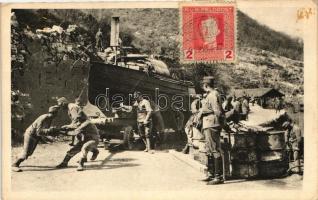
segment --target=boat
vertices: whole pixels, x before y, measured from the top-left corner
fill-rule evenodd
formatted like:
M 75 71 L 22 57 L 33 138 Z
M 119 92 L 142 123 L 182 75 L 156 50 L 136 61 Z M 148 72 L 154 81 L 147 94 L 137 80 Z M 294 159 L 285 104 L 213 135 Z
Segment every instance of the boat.
M 112 113 L 114 107 L 119 107 L 121 102 L 127 105 L 133 104 L 132 95 L 135 91 L 139 91 L 146 97 L 152 100 L 160 106 L 165 119 L 166 125 L 171 124 L 172 119 L 171 114 L 177 112 L 185 114 L 189 113 L 190 96 L 195 94 L 194 84 L 190 81 L 180 80 L 172 77 L 166 64 L 162 61 L 151 56 L 129 52 L 130 48 L 120 46 L 118 41 L 114 43 L 114 40 L 119 38 L 119 33 L 113 30 L 119 30 L 118 25 L 119 19 L 113 16 L 112 21 L 111 42 L 112 46 L 106 49 L 102 52 L 96 53 L 100 56 L 96 59 L 91 59 L 88 82 L 88 97 L 89 103 L 96 106 L 107 116 Z M 176 105 L 180 108 L 181 100 L 183 105 L 182 110 L 177 111 Z M 174 102 L 178 101 L 179 105 Z

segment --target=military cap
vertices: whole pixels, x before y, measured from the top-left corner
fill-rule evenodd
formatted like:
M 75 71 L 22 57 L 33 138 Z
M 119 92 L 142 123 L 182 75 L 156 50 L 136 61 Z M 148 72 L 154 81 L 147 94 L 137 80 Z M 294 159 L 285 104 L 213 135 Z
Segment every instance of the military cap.
M 62 97 L 56 100 L 58 101 L 56 102 L 61 103 L 68 104 L 69 103 L 67 99 L 64 97 Z
M 204 76 L 202 79 L 201 83 L 208 83 L 209 84 L 214 83 L 215 78 L 212 76 Z
M 56 105 L 54 106 L 49 107 L 49 113 L 54 113 L 58 111 L 60 107 Z

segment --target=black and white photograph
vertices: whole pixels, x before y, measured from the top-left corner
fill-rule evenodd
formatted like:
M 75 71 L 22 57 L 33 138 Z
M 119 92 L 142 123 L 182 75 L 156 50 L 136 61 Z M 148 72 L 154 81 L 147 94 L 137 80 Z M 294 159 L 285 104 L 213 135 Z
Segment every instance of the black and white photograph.
M 100 198 L 107 198 L 108 193 L 132 192 L 136 199 L 141 199 L 142 194 L 153 191 L 162 193 L 181 192 L 186 196 L 186 191 L 208 191 L 212 199 L 214 191 L 243 191 L 250 190 L 269 192 L 269 196 L 260 196 L 256 199 L 285 199 L 278 196 L 270 198 L 270 190 L 293 191 L 303 191 L 306 184 L 304 176 L 310 174 L 305 167 L 309 162 L 316 163 L 305 147 L 317 140 L 310 122 L 305 120 L 308 111 L 310 116 L 315 116 L 316 108 L 305 105 L 305 97 L 313 95 L 310 89 L 305 89 L 305 71 L 311 70 L 306 63 L 306 20 L 317 17 L 316 8 L 299 6 L 259 6 L 235 4 L 234 30 L 227 30 L 228 23 L 221 24 L 228 16 L 217 13 L 209 14 L 202 21 L 200 32 L 207 41 L 213 31 L 214 45 L 205 51 L 211 54 L 218 52 L 220 46 L 227 47 L 226 31 L 233 31 L 235 35 L 235 51 L 236 59 L 232 62 L 198 60 L 182 63 L 182 44 L 193 42 L 183 38 L 188 30 L 183 27 L 181 5 L 136 7 L 130 2 L 131 8 L 117 6 L 89 7 L 82 6 L 70 8 L 47 6 L 12 7 L 7 17 L 10 22 L 9 41 L 10 66 L 6 66 L 8 93 L 12 105 L 2 103 L 2 108 L 10 109 L 8 127 L 5 132 L 9 149 L 3 152 L 8 154 L 8 188 L 13 193 L 46 193 L 49 200 L 51 193 L 88 192 L 84 195 L 103 194 Z M 315 199 L 315 196 L 303 196 L 304 199 Z M 155 195 L 152 199 L 166 199 Z M 209 3 L 207 7 L 220 6 Z

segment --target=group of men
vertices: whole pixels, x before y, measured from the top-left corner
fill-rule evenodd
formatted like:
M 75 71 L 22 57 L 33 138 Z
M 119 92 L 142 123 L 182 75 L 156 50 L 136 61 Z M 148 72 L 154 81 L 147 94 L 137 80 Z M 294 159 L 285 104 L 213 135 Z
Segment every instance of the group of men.
M 67 135 L 74 136 L 75 140 L 70 149 L 66 154 L 63 160 L 56 168 L 66 168 L 71 158 L 77 154 L 81 152 L 81 157 L 78 163 L 77 171 L 82 171 L 84 168 L 84 163 L 87 162 L 87 155 L 90 150 L 93 154 L 92 155 L 91 160 L 95 160 L 99 152 L 97 148 L 99 141 L 99 135 L 98 130 L 95 125 L 90 122 L 80 106 L 76 103 L 69 103 L 65 97 L 57 99 L 57 105 L 50 107 L 48 113 L 42 115 L 35 120 L 26 130 L 24 134 L 24 143 L 23 150 L 21 154 L 16 161 L 12 164 L 12 170 L 16 172 L 21 172 L 20 164 L 30 156 L 32 155 L 41 137 L 51 135 L 55 136 L 59 134 L 63 134 Z M 57 116 L 59 109 L 66 109 L 71 120 L 71 123 L 63 126 L 59 128 L 52 126 L 52 120 Z
M 220 136 L 221 130 L 231 131 L 228 125 L 231 123 L 237 124 L 242 120 L 248 120 L 248 115 L 250 111 L 249 102 L 249 97 L 246 95 L 240 98 L 229 96 L 222 103 L 220 95 L 218 91 L 214 86 L 214 77 L 208 76 L 203 78 L 201 84 L 202 88 L 205 92 L 202 96 L 198 95 L 191 105 L 191 110 L 192 114 L 185 126 L 185 131 L 188 137 L 188 143 L 183 150 L 183 153 L 188 153 L 192 140 L 196 135 L 200 135 L 201 140 L 203 138 L 205 142 L 205 148 L 207 156 L 207 176 L 202 180 L 209 182 L 206 184 L 211 185 L 220 184 L 224 182 L 223 172 L 222 174 L 223 165 L 221 157 Z M 286 129 L 285 139 L 287 144 L 287 148 L 291 149 L 293 159 L 299 163 L 299 155 L 301 150 L 302 140 L 302 135 L 299 127 L 291 121 L 287 121 L 282 126 L 282 128 Z
M 95 160 L 99 152 L 97 148 L 100 138 L 97 127 L 91 122 L 83 111 L 77 99 L 75 103 L 71 103 L 64 97 L 57 99 L 57 105 L 50 107 L 48 113 L 40 116 L 27 128 L 24 134 L 24 144 L 22 153 L 12 165 L 12 170 L 16 172 L 21 172 L 20 164 L 30 156 L 32 155 L 41 137 L 50 135 L 55 136 L 59 134 L 64 134 L 72 136 L 71 148 L 67 151 L 63 161 L 55 168 L 66 168 L 72 157 L 81 152 L 81 157 L 78 163 L 77 171 L 82 171 L 84 168 L 84 163 L 87 162 L 87 156 L 88 152 L 92 152 L 91 160 Z M 139 133 L 146 147 L 144 151 L 147 152 L 154 153 L 153 147 L 156 146 L 151 142 L 155 141 L 158 145 L 161 141 L 161 136 L 164 129 L 164 122 L 158 106 L 153 102 L 144 98 L 140 92 L 136 91 L 133 95 L 134 99 L 136 100 L 134 106 L 127 106 L 121 105 L 124 111 L 132 111 L 133 107 L 137 109 L 137 125 Z M 71 123 L 67 125 L 64 125 L 59 128 L 52 126 L 52 122 L 60 109 L 67 109 Z M 153 138 L 157 138 L 154 141 Z
M 207 165 L 207 176 L 203 180 L 209 185 L 221 184 L 224 183 L 223 170 L 221 143 L 220 133 L 222 129 L 228 129 L 227 123 L 230 121 L 237 123 L 241 120 L 248 120 L 249 105 L 248 98 L 244 97 L 240 101 L 234 97 L 229 97 L 222 103 L 221 97 L 217 89 L 215 89 L 214 80 L 213 76 L 207 76 L 202 79 L 201 85 L 205 93 L 202 99 L 198 98 L 191 103 L 191 110 L 193 114 L 188 121 L 185 127 L 186 133 L 190 139 L 194 129 L 199 130 L 204 137 L 205 141 L 206 152 L 208 160 Z M 48 113 L 40 116 L 26 129 L 24 136 L 24 145 L 22 154 L 12 165 L 13 171 L 20 172 L 20 164 L 30 156 L 32 155 L 38 143 L 42 136 L 50 135 L 54 135 L 62 133 L 75 137 L 75 140 L 71 147 L 60 164 L 55 167 L 59 168 L 65 168 L 72 157 L 81 151 L 81 157 L 78 163 L 77 171 L 82 171 L 87 158 L 88 152 L 92 152 L 91 160 L 95 160 L 99 152 L 97 148 L 100 139 L 97 127 L 88 119 L 78 102 L 73 103 L 69 103 L 65 96 L 57 100 L 57 105 L 50 107 Z M 136 103 L 132 106 L 126 106 L 121 103 L 121 108 L 126 111 L 131 112 L 134 107 L 137 111 L 137 125 L 139 133 L 145 145 L 145 152 L 154 153 L 152 141 L 153 135 L 155 132 L 158 141 L 160 141 L 160 136 L 164 129 L 164 123 L 158 105 L 142 96 L 140 92 L 136 91 L 133 95 Z M 282 125 L 288 132 L 286 140 L 290 143 L 290 148 L 295 149 L 293 158 L 298 161 L 299 155 L 299 138 L 301 138 L 300 129 L 294 124 L 290 122 L 286 122 Z M 72 123 L 58 128 L 52 126 L 52 121 L 57 115 L 59 109 L 67 109 Z M 184 151 L 189 147 L 188 144 Z M 154 127 L 156 132 L 152 131 Z

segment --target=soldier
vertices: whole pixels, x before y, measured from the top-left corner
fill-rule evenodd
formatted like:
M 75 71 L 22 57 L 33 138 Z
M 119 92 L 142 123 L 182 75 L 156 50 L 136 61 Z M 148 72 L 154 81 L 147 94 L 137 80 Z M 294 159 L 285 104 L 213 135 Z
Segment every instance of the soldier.
M 81 111 L 82 113 L 82 109 L 79 105 L 79 101 L 80 102 L 78 98 L 76 99 L 75 103 L 69 103 L 67 99 L 64 97 L 62 97 L 57 100 L 58 105 L 62 108 L 68 110 L 68 114 L 71 120 L 71 124 L 63 126 L 64 129 L 71 128 L 75 128 L 79 125 L 78 120 L 78 116 Z M 95 158 L 96 159 L 99 153 L 98 149 L 94 149 L 92 153 L 94 153 L 93 154 L 91 159 Z M 72 137 L 72 141 L 70 144 L 70 146 L 72 146 L 76 145 L 76 137 Z M 84 113 L 83 113 L 81 114 L 86 114 Z
M 193 134 L 194 129 L 198 129 L 198 132 L 201 128 L 200 127 L 202 124 L 199 118 L 198 117 L 199 110 L 201 107 L 201 102 L 200 104 L 201 97 L 200 95 L 196 95 L 194 100 L 191 104 L 191 112 L 192 114 L 187 122 L 185 126 L 185 132 L 187 135 L 188 142 L 187 143 L 183 149 L 182 151 L 184 154 L 188 154 L 190 146 L 192 142 Z
M 243 95 L 242 108 L 242 120 L 246 120 L 248 119 L 248 115 L 250 110 L 249 106 L 248 97 L 244 96 Z
M 136 101 L 135 104 L 136 107 L 137 105 L 137 124 L 139 133 L 144 142 L 146 146 L 145 150 L 143 151 L 153 153 L 155 152 L 151 149 L 151 142 L 150 138 L 152 129 L 152 123 L 151 116 L 153 111 L 152 109 L 149 101 L 143 98 L 141 93 L 137 91 L 135 91 L 133 96 Z
M 226 100 L 223 102 L 222 107 L 225 112 L 228 112 L 232 110 L 233 108 L 232 101 L 233 97 L 231 96 L 227 96 Z
M 285 129 L 286 129 L 285 135 L 285 139 L 287 146 L 291 149 L 293 153 L 293 160 L 299 162 L 299 153 L 301 149 L 302 135 L 300 128 L 296 124 L 289 121 L 287 121 L 283 123 L 282 127 Z
M 96 48 L 98 51 L 102 51 L 103 49 L 103 40 L 102 42 L 103 38 L 103 35 L 101 31 L 101 28 L 99 28 L 98 31 L 95 36 L 96 42 Z
M 232 102 L 233 98 L 232 96 L 228 96 L 224 102 L 223 101 L 222 107 L 224 112 L 226 123 L 232 122 L 236 122 L 238 117 L 239 113 L 235 112 L 237 111 L 235 110 Z
M 78 163 L 78 166 L 77 171 L 83 171 L 84 169 L 84 163 L 87 162 L 87 155 L 89 151 L 95 152 L 100 139 L 97 127 L 92 123 L 90 121 L 87 117 L 83 111 L 81 111 L 78 115 L 77 120 L 80 125 L 75 128 L 76 129 L 69 127 L 65 129 L 70 130 L 72 130 L 67 133 L 67 135 L 73 135 L 77 137 L 78 141 L 67 153 L 63 160 L 57 167 L 58 168 L 66 168 L 70 159 L 78 153 L 81 151 L 82 155 Z M 93 154 L 93 156 L 90 160 L 95 160 L 97 156 L 97 154 Z
M 48 135 L 57 132 L 57 130 L 55 127 L 51 127 L 52 120 L 56 117 L 59 107 L 57 106 L 53 106 L 49 108 L 49 112 L 46 114 L 44 114 L 37 118 L 26 130 L 24 134 L 24 142 L 23 151 L 19 158 L 14 162 L 12 166 L 12 170 L 16 172 L 20 172 L 22 171 L 19 167 L 22 162 L 32 155 L 38 143 L 41 138 L 41 136 Z
M 199 113 L 200 116 L 202 116 L 202 130 L 205 137 L 206 143 L 206 148 L 208 159 L 208 172 L 207 176 L 203 181 L 208 181 L 208 185 L 212 185 L 219 184 L 223 183 L 224 181 L 222 174 L 222 165 L 220 141 L 220 134 L 222 127 L 223 111 L 221 103 L 221 99 L 218 91 L 214 89 L 214 77 L 210 76 L 205 76 L 202 81 L 202 87 L 206 94 L 204 101 L 202 101 L 202 107 Z
M 234 95 L 233 102 L 233 110 L 234 108 L 233 113 L 232 120 L 234 123 L 238 123 L 241 119 L 242 107 L 241 103 Z
M 78 114 L 81 110 L 81 108 L 76 102 L 74 103 L 69 103 L 67 99 L 64 97 L 62 97 L 57 100 L 58 105 L 62 107 L 63 109 L 67 109 L 68 110 L 68 114 L 71 120 L 71 122 L 70 126 L 74 126 L 72 125 L 76 124 L 76 119 Z M 72 140 L 70 144 L 68 145 L 72 146 L 74 145 L 74 141 L 75 137 L 72 137 Z
M 153 111 L 154 111 L 149 100 L 143 98 L 142 93 L 138 91 L 134 91 L 133 97 L 135 100 L 133 107 L 121 104 L 120 106 L 122 110 L 127 112 L 131 112 L 133 108 L 134 106 L 137 110 L 137 125 L 139 134 L 146 146 L 144 151 L 147 152 L 154 153 L 154 152 L 151 147 L 152 147 L 151 142 L 151 135 L 153 126 L 153 122 L 152 118 L 154 117 L 158 117 L 160 116 L 153 116 Z M 162 123 L 160 126 L 163 126 L 163 122 L 162 115 L 160 120 L 160 117 L 158 123 Z M 163 128 L 159 127 L 159 130 Z M 159 106 L 157 112 L 159 111 Z
M 144 99 L 142 95 L 139 91 L 135 91 L 132 97 L 136 100 L 133 106 L 137 108 L 137 123 L 138 131 L 142 139 L 146 146 L 144 151 L 147 152 L 154 153 L 154 152 L 151 148 L 151 142 L 150 137 L 151 139 L 152 125 L 152 121 L 151 117 L 153 112 L 150 101 L 146 99 Z M 124 108 L 130 111 L 133 110 L 131 106 L 120 105 Z

